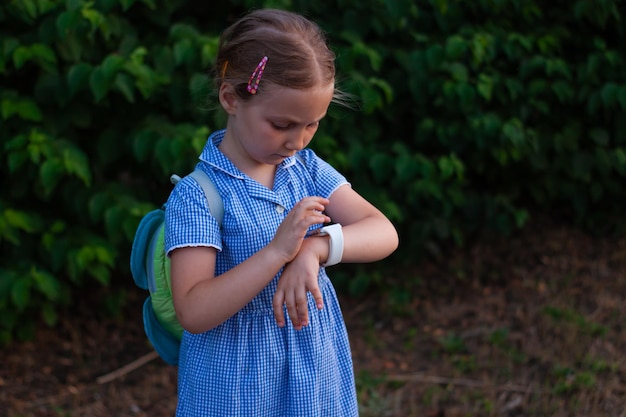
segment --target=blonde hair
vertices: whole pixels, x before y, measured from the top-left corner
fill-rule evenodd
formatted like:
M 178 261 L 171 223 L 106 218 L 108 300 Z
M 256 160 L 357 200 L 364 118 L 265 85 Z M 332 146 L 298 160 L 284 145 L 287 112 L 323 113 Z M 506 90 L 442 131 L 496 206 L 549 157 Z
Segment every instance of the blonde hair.
M 328 46 L 324 33 L 318 25 L 297 13 L 274 9 L 259 9 L 251 12 L 233 24 L 224 31 L 220 39 L 215 66 L 215 81 L 218 92 L 223 83 L 227 82 L 234 86 L 237 96 L 243 100 L 249 100 L 253 95 L 247 91 L 248 82 L 253 72 L 264 56 L 269 57 L 259 85 L 258 94 L 262 94 L 264 87 L 270 84 L 296 89 L 304 89 L 331 84 L 335 85 L 335 54 Z M 335 89 L 338 97 L 342 94 Z

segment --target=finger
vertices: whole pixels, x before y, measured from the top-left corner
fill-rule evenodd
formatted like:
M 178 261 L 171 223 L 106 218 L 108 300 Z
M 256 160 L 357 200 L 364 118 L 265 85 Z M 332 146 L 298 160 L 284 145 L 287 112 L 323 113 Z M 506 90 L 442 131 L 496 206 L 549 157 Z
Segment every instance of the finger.
M 323 297 L 318 285 L 316 285 L 309 290 L 313 297 L 315 301 L 316 307 L 317 305 L 318 310 L 322 310 L 324 303 Z
M 298 330 L 302 327 L 298 316 L 298 312 L 296 303 L 296 299 L 295 294 L 291 293 L 286 295 L 285 303 L 287 310 L 288 315 L 294 327 Z
M 296 305 L 299 323 L 301 327 L 308 325 L 308 305 L 306 293 L 305 289 L 302 290 L 304 291 L 298 292 L 296 301 Z
M 284 293 L 281 291 L 277 291 L 274 296 L 272 301 L 274 315 L 276 323 L 277 323 L 278 327 L 282 327 L 285 325 L 284 308 L 283 310 L 284 302 Z
M 319 197 L 309 197 L 304 199 L 297 203 L 296 208 L 299 208 L 305 211 L 315 211 L 321 213 L 325 210 L 326 206 L 329 202 L 327 199 Z

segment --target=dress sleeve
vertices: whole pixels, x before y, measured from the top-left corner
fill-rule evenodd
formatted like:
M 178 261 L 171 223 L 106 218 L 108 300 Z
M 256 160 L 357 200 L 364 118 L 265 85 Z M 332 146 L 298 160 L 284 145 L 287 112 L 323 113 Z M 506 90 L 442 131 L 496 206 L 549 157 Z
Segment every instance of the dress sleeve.
M 220 228 L 215 219 L 211 214 L 205 195 L 200 186 L 191 178 L 185 177 L 175 186 L 167 201 L 165 211 L 165 250 L 168 255 L 174 249 L 185 247 L 195 247 L 202 246 L 213 247 L 222 251 L 221 234 Z
M 305 149 L 300 152 L 301 159 L 305 168 L 312 178 L 315 185 L 317 194 L 328 199 L 335 190 L 341 186 L 346 185 L 351 186 L 351 185 L 344 176 L 328 163 L 315 154 L 313 150 L 309 149 Z

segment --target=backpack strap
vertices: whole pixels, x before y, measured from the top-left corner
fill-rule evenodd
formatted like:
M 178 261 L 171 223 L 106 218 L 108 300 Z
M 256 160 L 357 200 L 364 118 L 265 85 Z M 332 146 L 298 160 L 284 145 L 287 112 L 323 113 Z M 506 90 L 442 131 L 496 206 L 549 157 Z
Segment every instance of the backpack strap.
M 204 171 L 196 169 L 189 174 L 201 187 L 203 190 L 212 214 L 220 227 L 224 216 L 224 207 L 222 199 L 215 185 Z
M 216 220 L 220 228 L 221 226 L 224 214 L 224 210 L 223 201 L 215 185 L 204 171 L 197 168 L 189 174 L 201 187 L 205 195 L 211 213 Z M 182 179 L 177 175 L 172 175 L 169 180 L 174 184 L 178 183 Z

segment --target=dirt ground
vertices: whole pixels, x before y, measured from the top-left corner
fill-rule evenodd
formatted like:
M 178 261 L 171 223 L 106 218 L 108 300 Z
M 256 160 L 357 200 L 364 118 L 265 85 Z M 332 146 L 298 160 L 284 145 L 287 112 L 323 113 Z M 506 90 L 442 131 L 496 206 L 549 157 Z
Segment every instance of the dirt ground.
M 360 299 L 341 298 L 351 340 L 362 416 L 405 416 L 444 417 L 465 416 L 626 416 L 626 238 L 599 238 L 568 228 L 540 226 L 531 227 L 521 235 L 491 243 L 478 243 L 467 248 L 450 250 L 443 258 L 389 273 L 387 279 L 405 287 L 404 291 L 370 295 Z M 144 294 L 129 287 L 129 301 L 122 318 L 107 318 L 93 311 L 93 301 L 83 299 L 72 313 L 63 316 L 57 329 L 41 328 L 33 341 L 13 344 L 0 351 L 0 416 L 14 417 L 31 416 L 172 416 L 176 401 L 176 369 L 155 358 L 132 372 L 122 367 L 151 353 L 151 349 L 143 334 L 140 308 Z

